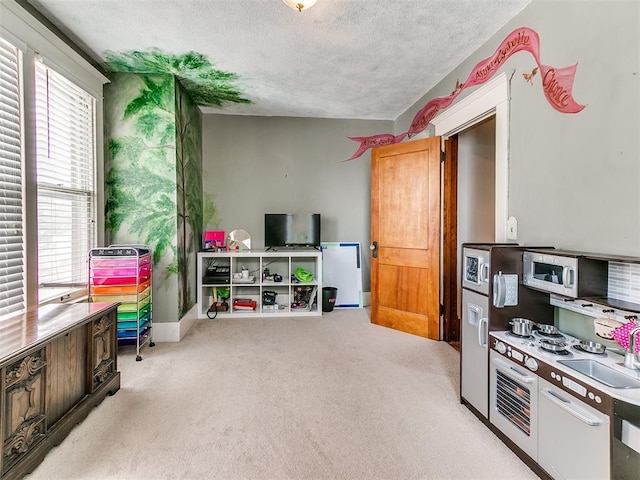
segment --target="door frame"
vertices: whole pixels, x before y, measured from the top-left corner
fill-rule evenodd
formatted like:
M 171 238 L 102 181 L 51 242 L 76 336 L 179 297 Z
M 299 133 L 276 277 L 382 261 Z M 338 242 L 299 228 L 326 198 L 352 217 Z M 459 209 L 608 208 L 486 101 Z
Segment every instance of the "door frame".
M 440 335 L 441 340 L 457 343 L 461 338 L 461 329 L 457 314 L 457 242 L 458 220 L 458 204 L 457 200 L 458 186 L 458 135 L 454 135 L 444 140 L 444 161 L 441 174 L 442 180 L 441 194 L 442 198 L 442 208 L 441 247 L 440 251 L 441 269 L 440 304 L 441 304 Z M 452 297 L 456 301 L 449 301 Z
M 445 144 L 449 142 L 449 149 L 453 145 L 455 152 L 447 152 L 447 161 L 454 160 L 443 167 L 442 219 L 443 223 L 441 245 L 441 260 L 442 270 L 440 285 L 442 311 L 441 326 L 441 338 L 446 341 L 458 341 L 460 337 L 459 318 L 457 318 L 457 294 L 459 279 L 457 274 L 457 134 L 470 127 L 490 117 L 495 115 L 495 191 L 494 195 L 495 243 L 503 243 L 507 241 L 509 138 L 510 81 L 514 72 L 507 73 L 503 72 L 469 95 L 434 118 L 431 122 L 435 128 L 434 134 L 442 138 L 442 149 L 446 151 Z
M 511 74 L 504 73 L 500 74 L 480 88 L 459 102 L 438 115 L 431 121 L 435 128 L 435 136 L 442 136 L 443 142 L 448 138 L 495 114 L 496 125 L 495 148 L 495 243 L 503 243 L 507 241 L 508 188 L 509 133 L 509 107 Z

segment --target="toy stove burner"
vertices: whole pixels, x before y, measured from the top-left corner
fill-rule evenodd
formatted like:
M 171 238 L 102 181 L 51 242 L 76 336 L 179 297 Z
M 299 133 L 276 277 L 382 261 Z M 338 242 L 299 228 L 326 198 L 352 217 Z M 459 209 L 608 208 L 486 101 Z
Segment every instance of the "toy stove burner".
M 549 350 L 542 347 L 539 347 L 542 352 L 553 355 L 560 356 L 571 356 L 573 355 L 570 351 L 566 349 L 562 350 Z
M 582 344 L 574 344 L 572 348 L 585 354 L 599 356 L 608 356 L 605 348 L 601 344 L 593 343 L 598 346 L 591 349 L 585 348 Z
M 511 331 L 507 331 L 506 334 L 506 335 L 511 337 L 514 338 L 524 340 L 532 340 L 535 338 L 531 335 L 527 336 L 517 334 Z
M 568 345 L 564 341 L 548 339 L 541 339 L 539 345 L 540 345 L 540 349 L 546 353 L 550 353 L 556 355 L 560 355 L 564 356 L 571 355 L 571 352 L 567 348 Z
M 536 335 L 542 338 L 547 338 L 557 340 L 565 340 L 566 337 L 561 333 L 547 333 L 537 330 L 533 333 Z

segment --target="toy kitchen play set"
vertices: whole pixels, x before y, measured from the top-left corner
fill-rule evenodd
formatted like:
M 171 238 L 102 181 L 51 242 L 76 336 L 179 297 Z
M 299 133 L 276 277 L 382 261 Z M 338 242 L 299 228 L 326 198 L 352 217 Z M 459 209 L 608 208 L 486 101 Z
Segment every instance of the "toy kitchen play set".
M 640 473 L 640 258 L 562 251 L 547 247 L 526 247 L 500 244 L 464 244 L 462 252 L 461 401 L 542 478 L 565 479 L 639 479 Z

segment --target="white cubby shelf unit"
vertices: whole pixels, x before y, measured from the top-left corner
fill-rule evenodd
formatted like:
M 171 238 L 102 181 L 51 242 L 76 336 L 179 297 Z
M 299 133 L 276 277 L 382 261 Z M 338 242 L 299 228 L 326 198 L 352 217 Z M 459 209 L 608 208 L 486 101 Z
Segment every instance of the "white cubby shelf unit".
M 322 316 L 322 299 L 321 295 L 322 281 L 322 251 L 312 249 L 284 250 L 259 250 L 222 252 L 206 251 L 198 253 L 197 270 L 197 309 L 199 318 L 208 318 L 207 314 L 214 300 L 214 293 L 221 293 L 228 287 L 227 311 L 218 310 L 217 314 L 210 313 L 209 318 L 213 315 L 217 318 L 259 316 L 263 317 L 274 316 Z M 208 266 L 229 267 L 229 281 L 218 280 L 212 281 L 206 278 Z M 235 299 L 247 299 L 255 301 L 255 310 L 234 308 Z M 275 292 L 277 307 L 270 305 L 263 305 L 263 295 L 265 291 Z M 299 267 L 313 276 L 309 281 L 299 282 L 294 274 Z M 249 271 L 249 279 L 237 278 L 244 268 Z M 275 275 L 282 278 L 280 282 L 270 279 Z M 269 271 L 270 277 L 264 277 L 265 268 Z M 308 302 L 297 302 L 305 297 L 309 297 Z

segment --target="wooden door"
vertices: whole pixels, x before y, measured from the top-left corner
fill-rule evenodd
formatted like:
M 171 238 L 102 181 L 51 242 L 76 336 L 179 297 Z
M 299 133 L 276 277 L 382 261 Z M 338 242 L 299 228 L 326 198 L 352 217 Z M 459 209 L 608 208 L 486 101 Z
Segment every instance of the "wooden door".
M 372 149 L 371 190 L 371 243 L 377 247 L 371 253 L 371 319 L 372 323 L 433 339 L 440 340 L 439 318 L 440 302 L 440 233 L 441 229 L 440 202 L 440 163 L 441 159 L 440 136 Z

